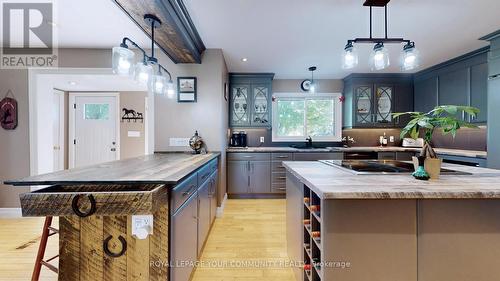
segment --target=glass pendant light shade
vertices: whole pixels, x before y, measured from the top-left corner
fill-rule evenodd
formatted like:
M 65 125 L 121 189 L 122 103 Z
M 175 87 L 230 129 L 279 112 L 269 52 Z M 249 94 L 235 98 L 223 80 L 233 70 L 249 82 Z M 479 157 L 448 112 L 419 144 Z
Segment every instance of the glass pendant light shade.
M 166 94 L 167 88 L 167 81 L 166 77 L 160 74 L 153 76 L 153 90 L 154 94 L 162 95 Z
M 135 55 L 134 52 L 127 48 L 123 47 L 112 47 L 112 68 L 114 73 L 120 75 L 126 76 L 128 75 L 132 75 L 134 71 L 134 59 Z
M 415 46 L 414 42 L 408 42 L 404 47 L 402 52 L 401 53 L 401 69 L 402 71 L 406 71 L 416 69 L 419 65 L 419 53 Z
M 357 50 L 350 41 L 346 46 L 344 50 L 344 52 L 342 56 L 342 68 L 345 69 L 351 69 L 357 66 L 358 64 L 358 55 Z
M 170 98 L 174 98 L 175 94 L 173 81 L 170 79 L 167 83 L 167 97 Z
M 141 84 L 146 85 L 151 88 L 152 77 L 153 73 L 153 67 L 149 64 L 142 62 L 138 62 L 135 67 L 134 80 Z
M 387 68 L 390 64 L 388 52 L 383 43 L 377 43 L 374 47 L 374 48 L 370 56 L 370 62 L 372 71 L 373 70 L 381 70 Z

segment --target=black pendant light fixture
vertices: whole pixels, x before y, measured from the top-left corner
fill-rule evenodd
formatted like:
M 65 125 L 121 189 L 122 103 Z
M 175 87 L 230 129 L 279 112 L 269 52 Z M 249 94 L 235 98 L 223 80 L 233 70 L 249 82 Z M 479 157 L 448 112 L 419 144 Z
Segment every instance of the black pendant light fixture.
M 154 34 L 155 28 L 161 25 L 161 21 L 155 16 L 147 13 L 144 17 L 145 22 L 151 26 L 151 56 L 147 55 L 146 51 L 133 41 L 127 37 L 123 38 L 119 47 L 113 47 L 112 52 L 112 64 L 113 72 L 119 75 L 129 76 L 133 76 L 134 80 L 145 85 L 156 94 L 162 95 L 167 94 L 171 99 L 174 95 L 174 88 L 171 74 L 167 69 L 160 64 L 154 54 L 154 44 L 155 46 Z M 135 56 L 134 52 L 130 50 L 127 44 L 128 43 L 142 52 L 142 60 L 135 62 Z M 164 71 L 168 75 L 168 79 L 163 74 Z
M 310 80 L 308 79 L 302 81 L 301 85 L 301 89 L 308 92 L 313 93 L 317 90 L 317 86 L 314 80 L 314 72 L 317 68 L 316 66 L 312 66 L 307 69 L 311 72 L 311 78 Z
M 370 56 L 370 62 L 372 70 L 381 70 L 386 68 L 390 65 L 390 61 L 387 49 L 385 48 L 384 44 L 389 43 L 405 43 L 401 55 L 401 68 L 403 71 L 415 69 L 419 66 L 419 55 L 418 51 L 415 47 L 415 42 L 401 38 L 388 38 L 387 4 L 391 0 L 366 0 L 363 5 L 370 8 L 370 38 L 358 38 L 347 41 L 342 58 L 342 67 L 345 69 L 351 69 L 357 66 L 358 62 L 358 53 L 353 43 L 370 43 L 375 44 L 372 52 Z M 385 37 L 379 38 L 372 36 L 372 13 L 373 7 L 383 7 L 385 14 Z

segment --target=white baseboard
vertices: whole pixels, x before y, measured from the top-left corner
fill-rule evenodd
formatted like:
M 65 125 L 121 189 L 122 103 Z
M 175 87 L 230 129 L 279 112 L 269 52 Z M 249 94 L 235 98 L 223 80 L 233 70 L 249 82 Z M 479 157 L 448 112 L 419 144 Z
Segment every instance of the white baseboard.
M 21 208 L 0 208 L 0 218 L 22 218 L 22 215 Z
M 223 200 L 220 207 L 217 207 L 216 213 L 216 217 L 219 218 L 223 216 L 223 215 L 225 204 L 228 198 L 226 193 L 224 196 Z

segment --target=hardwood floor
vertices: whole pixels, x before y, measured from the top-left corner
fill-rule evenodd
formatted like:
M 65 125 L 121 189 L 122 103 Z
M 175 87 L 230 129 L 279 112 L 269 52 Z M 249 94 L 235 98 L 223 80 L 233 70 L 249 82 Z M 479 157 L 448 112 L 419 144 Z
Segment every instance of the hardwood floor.
M 0 219 L 0 281 L 26 281 L 31 280 L 31 276 L 41 236 L 41 232 L 44 221 L 44 218 L 26 218 L 22 219 Z M 58 235 L 50 237 L 48 244 L 45 257 L 48 258 L 57 255 L 58 251 Z M 57 275 L 48 269 L 43 267 L 41 272 L 40 281 L 53 281 L 57 280 Z M 53 226 L 57 226 L 58 219 L 54 218 Z M 57 259 L 52 262 L 57 266 Z
M 211 265 L 211 263 L 224 264 L 224 262 L 236 264 L 250 261 L 255 262 L 278 262 L 287 260 L 286 246 L 285 199 L 267 199 L 263 200 L 247 199 L 227 200 L 223 217 L 216 219 L 206 244 L 200 260 Z M 192 281 L 239 281 L 243 280 L 250 281 L 273 281 L 277 280 L 284 281 L 294 281 L 292 269 L 284 267 L 267 268 L 245 267 L 238 268 L 233 266 L 223 268 L 222 267 L 200 267 L 195 271 Z
M 224 216 L 216 219 L 201 257 L 202 266 L 197 268 L 191 281 L 294 281 L 292 272 L 290 268 L 280 266 L 280 262 L 287 262 L 285 223 L 285 200 L 279 199 L 258 200 L 251 199 L 247 200 L 227 200 Z M 0 281 L 25 281 L 30 280 L 39 241 L 43 219 L 0 219 Z M 49 239 L 46 257 L 50 257 L 57 254 L 58 244 L 56 235 Z M 57 280 L 57 275 L 43 268 L 40 280 L 47 281 Z

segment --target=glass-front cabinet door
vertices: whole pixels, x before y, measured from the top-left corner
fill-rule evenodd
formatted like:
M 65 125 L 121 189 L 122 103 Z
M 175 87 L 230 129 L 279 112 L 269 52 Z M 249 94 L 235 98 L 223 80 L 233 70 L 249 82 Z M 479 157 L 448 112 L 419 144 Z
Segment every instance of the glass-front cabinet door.
M 354 87 L 355 101 L 355 115 L 356 123 L 359 125 L 372 123 L 372 110 L 373 98 L 372 89 L 373 89 L 371 85 L 362 85 Z
M 375 85 L 375 100 L 376 102 L 374 107 L 376 112 L 375 113 L 375 123 L 387 124 L 392 123 L 393 120 L 392 115 L 393 111 L 392 107 L 393 103 L 393 86 L 383 85 Z
M 270 126 L 270 107 L 269 109 L 270 103 L 270 87 L 264 84 L 262 85 L 252 85 L 252 97 L 251 120 L 251 126 Z
M 249 104 L 250 86 L 248 85 L 232 85 L 231 90 L 231 105 L 230 103 L 231 109 L 231 126 L 246 126 L 250 125 L 250 102 Z

